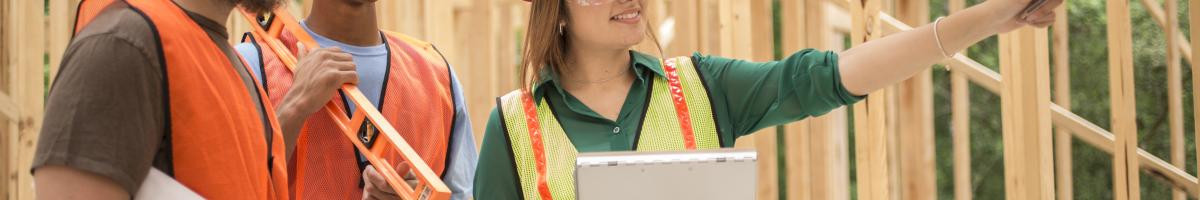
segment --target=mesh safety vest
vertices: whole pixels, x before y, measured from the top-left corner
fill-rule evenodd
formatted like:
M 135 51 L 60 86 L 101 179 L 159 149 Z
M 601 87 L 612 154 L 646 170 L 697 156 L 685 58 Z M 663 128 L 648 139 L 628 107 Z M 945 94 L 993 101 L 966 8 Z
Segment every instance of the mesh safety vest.
M 556 118 L 554 112 L 544 98 L 535 104 L 532 96 L 527 90 L 517 90 L 497 99 L 503 122 L 505 134 L 510 143 L 510 148 L 524 199 L 575 199 L 574 180 L 575 159 L 577 151 Z M 635 140 L 635 151 L 676 151 L 721 148 L 721 143 L 707 88 L 689 56 L 664 60 L 663 68 L 667 77 L 655 77 L 650 86 L 649 102 Z
M 263 98 L 256 102 L 249 92 L 258 92 L 260 97 L 267 97 L 258 87 L 248 88 L 237 69 L 247 74 L 251 73 L 247 68 L 235 68 L 228 57 L 199 25 L 181 8 L 169 0 L 125 0 L 124 2 L 148 21 L 157 42 L 164 79 L 163 85 L 167 124 L 164 146 L 168 147 L 171 169 L 165 170 L 186 187 L 208 199 L 288 199 L 282 138 L 272 109 L 259 109 L 272 107 Z M 86 0 L 81 2 L 75 27 L 77 32 L 85 27 L 115 0 Z
M 387 77 L 384 82 L 379 108 L 382 114 L 437 175 L 443 175 L 446 168 L 446 161 L 455 113 L 448 64 L 432 44 L 397 33 L 385 32 L 384 37 L 388 53 Z M 348 118 L 350 113 L 342 93 L 330 99 L 341 108 L 331 113 L 347 113 L 341 116 L 330 116 L 324 111 L 319 111 L 307 119 L 299 135 L 293 156 L 289 161 L 290 188 L 293 196 L 300 199 L 357 199 L 362 197 L 361 172 L 367 163 L 360 162 L 357 150 L 345 137 L 335 122 L 335 117 Z M 294 55 L 297 51 L 296 42 L 302 40 L 312 40 L 310 35 L 297 24 L 291 24 L 282 29 L 277 38 L 244 38 L 259 48 L 261 57 L 260 70 L 264 75 L 261 82 L 267 90 L 271 101 L 277 105 L 281 102 L 293 83 L 293 74 L 276 55 L 284 53 Z M 381 157 L 392 163 L 400 173 L 406 173 L 408 168 L 398 151 L 391 149 Z M 267 39 L 279 39 L 288 49 L 273 49 L 263 42 Z

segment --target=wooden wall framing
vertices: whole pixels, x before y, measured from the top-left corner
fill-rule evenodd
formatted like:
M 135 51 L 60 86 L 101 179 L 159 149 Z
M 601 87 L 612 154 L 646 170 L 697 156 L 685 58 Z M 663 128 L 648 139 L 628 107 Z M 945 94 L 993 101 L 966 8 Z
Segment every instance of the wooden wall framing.
M 1050 37 L 1046 29 L 1023 29 L 1004 36 L 1001 73 L 997 73 L 961 54 L 945 61 L 951 70 L 953 178 L 955 199 L 972 199 L 970 161 L 970 87 L 972 83 L 1003 97 L 1006 174 L 1021 174 L 1006 178 L 1009 199 L 1072 199 L 1071 148 L 1073 138 L 1114 155 L 1114 190 L 1118 199 L 1139 199 L 1139 170 L 1148 170 L 1179 187 L 1174 199 L 1199 193 L 1196 176 L 1184 173 L 1182 89 L 1182 62 L 1192 62 L 1200 33 L 1193 30 L 1190 42 L 1178 28 L 1177 3 L 1171 0 L 1162 5 L 1154 0 L 1138 0 L 1168 35 L 1168 105 L 1170 109 L 1171 156 L 1168 162 L 1137 148 L 1133 90 L 1132 51 L 1128 0 L 1108 0 L 1110 62 L 1110 90 L 1112 94 L 1113 128 L 1107 131 L 1071 113 L 1067 16 L 1061 13 Z M 899 85 L 871 93 L 871 97 L 853 106 L 854 114 L 843 109 L 785 126 L 783 142 L 787 147 L 776 146 L 775 128 L 742 138 L 737 147 L 758 149 L 760 154 L 760 199 L 777 199 L 781 191 L 787 191 L 789 199 L 850 199 L 849 154 L 857 155 L 858 196 L 863 199 L 923 199 L 937 197 L 933 179 L 931 92 L 929 70 Z M 518 0 L 396 0 L 379 2 L 382 27 L 434 42 L 447 56 L 465 89 L 477 144 L 481 142 L 495 97 L 516 88 L 521 38 L 529 12 L 528 3 Z M 43 66 L 52 80 L 69 39 L 76 0 L 31 1 L 17 0 L 0 3 L 0 119 L 0 155 L 7 159 L 0 167 L 0 193 L 7 199 L 29 199 L 33 198 L 28 168 L 41 124 L 44 93 Z M 694 52 L 758 61 L 772 60 L 771 0 L 658 0 L 648 1 L 648 17 L 660 35 L 669 20 L 671 36 L 662 38 L 665 56 L 687 56 Z M 928 0 L 780 0 L 783 17 L 781 42 L 785 55 L 804 48 L 838 50 L 842 36 L 848 33 L 854 45 L 883 36 L 886 32 L 903 30 L 903 26 L 929 23 Z M 232 19 L 229 28 L 234 43 L 249 24 Z M 849 149 L 847 117 L 855 117 L 856 149 Z M 312 1 L 304 0 L 289 6 L 300 16 L 307 14 Z M 1193 2 L 1189 8 L 1191 21 L 1200 21 L 1200 4 Z M 952 13 L 966 7 L 964 0 L 949 0 Z M 788 176 L 777 176 L 778 167 L 784 167 Z M 784 152 L 789 156 L 777 161 L 776 152 Z M 654 54 L 644 43 L 638 49 Z M 1192 77 L 1200 77 L 1200 70 L 1192 70 Z M 1048 54 L 1054 53 L 1052 69 Z M 1193 78 L 1193 85 L 1200 85 L 1200 79 Z
M 0 107 L 5 107 L 8 117 L 0 118 L 5 123 L 3 133 L 4 155 L 6 159 L 4 170 L 4 188 L 0 189 L 8 199 L 33 199 L 32 178 L 28 172 L 28 167 L 32 161 L 34 147 L 41 124 L 44 88 L 43 83 L 43 61 L 46 50 L 47 27 L 45 25 L 47 18 L 43 14 L 43 10 L 46 6 L 43 1 L 5 1 L 0 8 L 0 26 L 6 27 L 0 30 L 2 36 L 0 40 L 4 50 L 0 54 L 3 61 L 2 76 L 0 86 L 0 99 Z

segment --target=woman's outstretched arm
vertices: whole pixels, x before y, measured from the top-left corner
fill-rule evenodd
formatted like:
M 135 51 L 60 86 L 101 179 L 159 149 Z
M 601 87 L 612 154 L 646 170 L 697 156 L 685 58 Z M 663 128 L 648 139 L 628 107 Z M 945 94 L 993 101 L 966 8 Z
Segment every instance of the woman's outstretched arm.
M 911 30 L 890 35 L 886 37 L 868 42 L 840 53 L 839 67 L 841 79 L 846 89 L 853 94 L 862 95 L 905 79 L 945 58 L 942 50 L 951 55 L 995 34 L 1007 32 L 1027 25 L 1045 27 L 1053 23 L 1056 14 L 1053 9 L 1060 5 L 1064 0 L 1048 0 L 1043 6 L 1027 15 L 1022 15 L 1022 10 L 1033 0 L 991 0 L 942 19 L 937 26 L 937 39 L 935 37 L 934 23 L 921 26 Z M 937 41 L 939 38 L 943 48 L 939 48 Z

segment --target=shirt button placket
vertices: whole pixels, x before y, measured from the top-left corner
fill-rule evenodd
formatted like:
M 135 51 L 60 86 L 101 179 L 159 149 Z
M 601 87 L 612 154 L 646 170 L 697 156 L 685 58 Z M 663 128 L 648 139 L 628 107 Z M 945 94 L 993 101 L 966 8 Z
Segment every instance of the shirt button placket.
M 616 127 L 614 127 L 614 129 L 612 131 L 614 135 L 619 134 L 620 132 L 620 127 L 618 126 Z

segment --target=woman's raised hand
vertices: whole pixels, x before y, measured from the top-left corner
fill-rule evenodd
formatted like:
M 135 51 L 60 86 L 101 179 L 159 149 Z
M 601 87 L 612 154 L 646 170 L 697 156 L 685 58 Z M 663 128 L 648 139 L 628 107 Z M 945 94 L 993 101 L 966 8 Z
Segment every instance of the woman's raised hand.
M 1042 28 L 1049 26 L 1054 22 L 1056 15 L 1061 13 L 1056 13 L 1056 8 L 1064 2 L 1063 0 L 993 0 L 988 2 L 997 5 L 992 7 L 999 17 L 1008 18 L 998 28 L 998 33 L 1005 33 L 1027 25 Z

